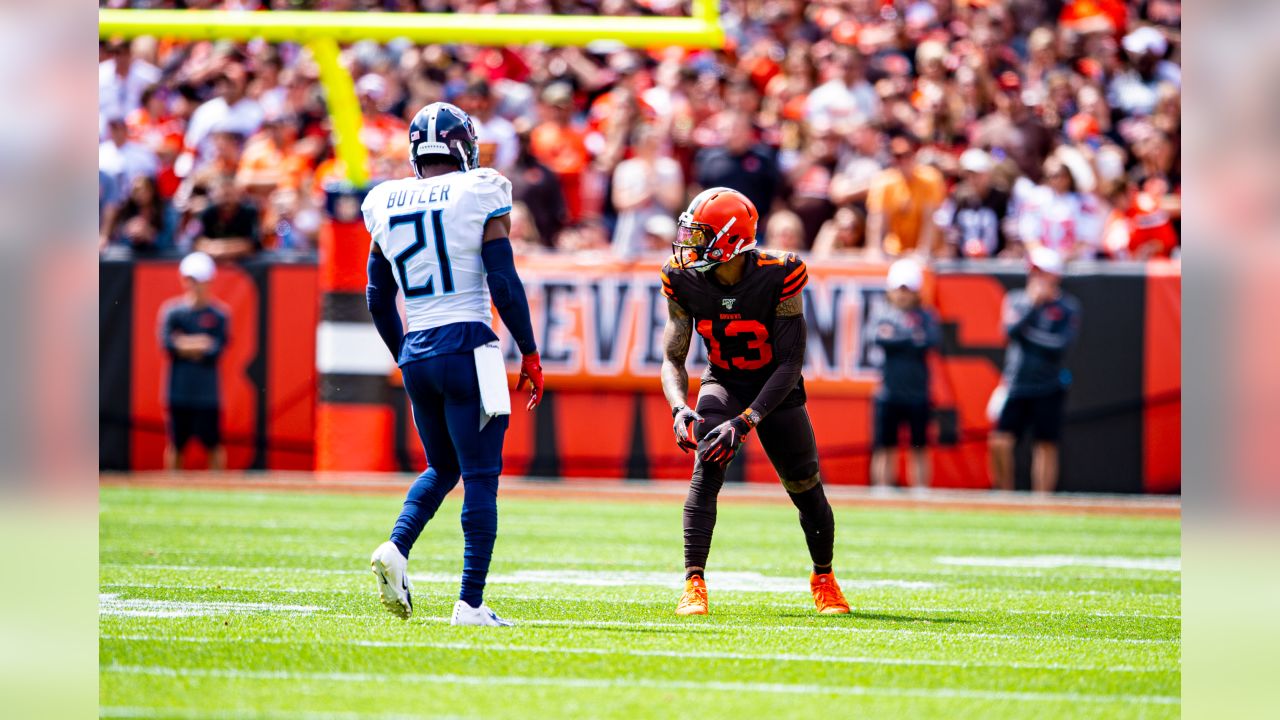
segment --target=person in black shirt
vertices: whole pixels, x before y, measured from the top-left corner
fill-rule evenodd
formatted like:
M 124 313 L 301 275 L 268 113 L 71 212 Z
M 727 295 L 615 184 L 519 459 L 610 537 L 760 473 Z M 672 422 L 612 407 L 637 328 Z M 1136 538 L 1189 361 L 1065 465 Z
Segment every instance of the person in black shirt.
M 230 180 L 223 179 L 212 188 L 212 202 L 200 215 L 201 231 L 194 243 L 194 249 L 216 259 L 240 259 L 261 250 L 260 214 L 258 208 L 251 202 L 242 198 L 242 191 Z
M 160 340 L 171 361 L 166 397 L 169 419 L 169 442 L 166 446 L 164 460 L 166 469 L 175 470 L 180 466 L 180 456 L 189 440 L 196 437 L 208 451 L 210 469 L 225 469 L 225 455 L 220 432 L 220 398 L 217 362 L 227 342 L 227 317 L 213 302 L 207 288 L 215 273 L 214 260 L 205 253 L 198 252 L 185 256 L 179 267 L 185 293 L 163 305 L 160 317 Z
M 706 147 L 695 157 L 695 174 L 697 183 L 701 188 L 726 187 L 742 192 L 759 211 L 759 227 L 767 227 L 768 216 L 780 184 L 780 177 L 775 153 L 770 147 L 754 142 L 754 133 L 749 117 L 741 112 L 728 111 L 723 118 L 724 146 Z
M 901 426 L 906 424 L 910 431 L 912 480 L 917 488 L 929 487 L 929 470 L 927 454 L 927 429 L 930 415 L 927 353 L 940 344 L 940 327 L 935 314 L 921 306 L 920 290 L 923 283 L 923 271 L 913 259 L 900 259 L 890 267 L 887 283 L 887 303 L 875 306 L 866 328 L 866 343 L 883 368 L 883 378 L 874 400 L 874 435 L 871 471 L 873 487 L 895 486 L 894 470 Z
M 1005 230 L 1010 202 L 1009 194 L 992 185 L 992 173 L 995 168 L 994 159 L 982 149 L 972 148 L 961 155 L 959 164 L 964 177 L 939 211 L 938 222 L 951 256 L 970 258 L 989 258 L 1003 254 L 1008 244 Z
M 1030 267 L 1026 290 L 1008 292 L 1004 303 L 1003 322 L 1009 341 L 1001 384 L 1006 394 L 990 443 L 993 484 L 996 489 L 1013 490 L 1014 447 L 1018 438 L 1030 428 L 1034 439 L 1032 462 L 1032 489 L 1037 492 L 1052 492 L 1056 487 L 1058 472 L 1058 446 L 1061 434 L 1066 387 L 1070 384 L 1070 375 L 1064 366 L 1066 352 L 1078 334 L 1081 314 L 1078 301 L 1060 290 L 1064 264 L 1057 251 L 1037 246 L 1030 253 Z

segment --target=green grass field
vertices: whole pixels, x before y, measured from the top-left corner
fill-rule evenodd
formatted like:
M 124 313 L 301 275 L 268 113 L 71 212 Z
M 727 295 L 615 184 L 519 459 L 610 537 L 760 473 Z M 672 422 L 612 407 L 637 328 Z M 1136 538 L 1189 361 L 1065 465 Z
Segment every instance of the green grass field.
M 456 596 L 462 541 L 454 495 L 422 536 L 409 564 L 415 583 L 415 617 L 407 623 L 390 616 L 378 602 L 367 559 L 398 514 L 399 498 L 391 496 L 231 492 L 103 487 L 100 522 L 100 697 L 102 717 L 240 718 L 392 717 L 503 718 L 944 718 L 1177 717 L 1180 713 L 1180 522 L 1168 519 L 837 507 L 836 571 L 855 610 L 851 616 L 816 616 L 807 589 L 807 556 L 793 508 L 786 504 L 722 503 L 708 577 L 712 615 L 680 620 L 672 613 L 682 582 L 680 501 L 627 502 L 503 498 L 498 543 L 485 599 L 517 628 L 452 628 L 446 621 Z

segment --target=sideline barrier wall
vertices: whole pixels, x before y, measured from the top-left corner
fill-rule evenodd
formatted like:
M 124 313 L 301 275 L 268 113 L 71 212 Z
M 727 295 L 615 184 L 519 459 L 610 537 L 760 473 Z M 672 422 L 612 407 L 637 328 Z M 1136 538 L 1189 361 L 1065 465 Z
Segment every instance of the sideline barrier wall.
M 344 259 L 320 267 L 259 260 L 222 268 L 213 291 L 232 311 L 232 337 L 222 367 L 225 399 L 224 425 L 232 467 L 337 470 L 418 470 L 423 459 L 398 376 L 363 307 L 363 254 L 368 247 L 357 221 L 348 233 L 339 221 L 326 231 L 324 256 Z M 520 258 L 547 377 L 547 398 L 538 413 L 528 414 L 517 401 L 508 436 L 505 473 L 551 477 L 688 478 L 691 460 L 670 439 L 670 414 L 657 387 L 665 307 L 656 269 L 662 258 L 620 264 L 607 257 L 545 255 Z M 1062 490 L 1166 493 L 1180 491 L 1180 269 L 1175 263 L 1079 264 L 1065 282 L 1083 305 L 1083 331 L 1067 362 L 1073 375 L 1063 447 Z M 988 488 L 986 402 L 999 377 L 1004 348 L 999 311 L 1005 292 L 1024 283 L 1019 263 L 941 263 L 924 290 L 944 324 L 944 347 L 933 363 L 935 486 Z M 882 264 L 813 262 L 804 298 L 810 332 L 805 374 L 825 480 L 839 485 L 867 483 L 872 398 L 877 376 L 861 340 L 861 325 L 874 303 L 883 301 Z M 160 303 L 179 292 L 175 262 L 101 263 L 101 468 L 144 469 L 159 467 L 164 428 L 160 394 L 165 369 L 155 326 Z M 760 448 L 748 442 L 744 456 L 731 467 L 730 480 L 777 482 Z M 706 360 L 697 340 L 688 363 L 695 378 Z M 1018 470 L 1025 486 L 1027 451 L 1021 449 Z M 517 368 L 515 348 L 506 341 L 510 369 Z

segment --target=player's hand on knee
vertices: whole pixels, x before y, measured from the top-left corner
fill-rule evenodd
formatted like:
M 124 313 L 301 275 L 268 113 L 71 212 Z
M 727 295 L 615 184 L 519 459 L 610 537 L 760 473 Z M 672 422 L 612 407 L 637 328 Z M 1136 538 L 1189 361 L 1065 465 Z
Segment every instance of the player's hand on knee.
M 686 453 L 690 450 L 696 450 L 697 442 L 694 436 L 695 424 L 704 422 L 703 418 L 692 409 L 685 406 L 681 406 L 673 410 L 673 416 L 674 420 L 673 429 L 678 447 Z
M 526 407 L 530 411 L 537 407 L 543 396 L 544 382 L 539 353 L 535 352 L 523 355 L 520 373 L 516 387 L 517 392 L 522 390 L 527 381 L 530 387 L 530 399 Z
M 750 432 L 752 427 L 743 416 L 739 415 L 719 425 L 713 429 L 703 439 L 699 446 L 700 450 L 699 457 L 702 461 L 725 465 L 731 461 L 745 438 Z

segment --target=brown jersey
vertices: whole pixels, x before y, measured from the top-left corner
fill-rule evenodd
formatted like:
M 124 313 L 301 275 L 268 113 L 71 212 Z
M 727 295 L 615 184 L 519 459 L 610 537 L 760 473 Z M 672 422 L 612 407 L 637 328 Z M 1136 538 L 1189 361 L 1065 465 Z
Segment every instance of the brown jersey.
M 745 271 L 739 282 L 731 286 L 723 286 L 715 280 L 714 271 L 701 272 L 676 268 L 672 257 L 662 268 L 663 293 L 692 317 L 695 331 L 701 336 L 706 347 L 709 363 L 703 381 L 718 382 L 749 401 L 772 374 L 777 365 L 772 344 L 774 322 L 778 303 L 798 296 L 807 281 L 807 271 L 804 262 L 796 254 L 754 250 L 744 253 Z M 803 403 L 803 379 L 793 393 Z

